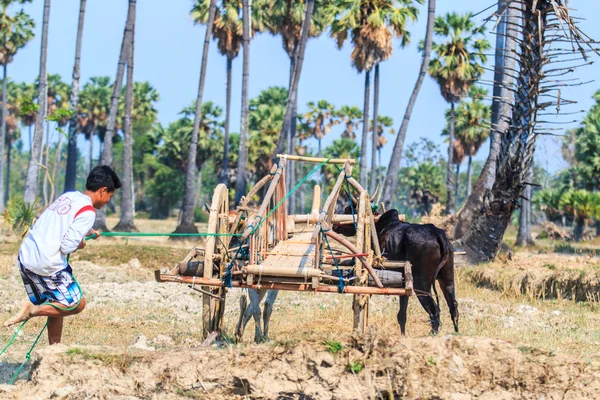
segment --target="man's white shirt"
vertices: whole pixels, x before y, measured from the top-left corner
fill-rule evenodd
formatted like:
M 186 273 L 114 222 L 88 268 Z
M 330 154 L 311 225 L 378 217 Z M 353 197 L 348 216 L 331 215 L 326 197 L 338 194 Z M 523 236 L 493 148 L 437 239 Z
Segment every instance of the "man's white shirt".
M 67 256 L 76 250 L 80 243 L 93 226 L 95 219 L 95 212 L 90 197 L 73 190 L 62 195 L 43 212 L 32 228 L 20 247 L 19 260 L 27 269 L 39 275 L 50 276 L 67 267 Z

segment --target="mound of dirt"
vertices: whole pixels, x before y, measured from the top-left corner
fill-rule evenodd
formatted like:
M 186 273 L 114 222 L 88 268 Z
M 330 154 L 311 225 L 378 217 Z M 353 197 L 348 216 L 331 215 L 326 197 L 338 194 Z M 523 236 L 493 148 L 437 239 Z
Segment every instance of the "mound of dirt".
M 414 339 L 381 338 L 373 335 L 351 346 L 338 343 L 303 343 L 296 345 L 262 345 L 191 349 L 184 352 L 144 351 L 138 350 L 124 354 L 108 348 L 52 346 L 35 352 L 29 381 L 19 381 L 16 386 L 0 386 L 0 397 L 73 399 L 94 398 L 196 398 L 227 399 L 244 397 L 293 399 L 422 398 L 461 400 L 474 399 L 585 399 L 594 398 L 600 390 L 600 367 L 580 361 L 493 339 L 454 336 Z

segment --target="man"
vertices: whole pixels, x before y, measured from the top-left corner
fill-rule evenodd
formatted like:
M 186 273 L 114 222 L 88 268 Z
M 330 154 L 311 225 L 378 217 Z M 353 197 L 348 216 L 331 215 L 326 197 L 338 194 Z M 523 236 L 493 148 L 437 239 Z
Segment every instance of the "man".
M 30 300 L 23 307 L 19 314 L 4 323 L 6 327 L 39 316 L 48 316 L 48 338 L 51 345 L 61 342 L 63 317 L 80 313 L 85 307 L 86 303 L 79 286 L 72 274 L 72 270 L 68 262 L 68 255 L 86 246 L 85 237 L 91 235 L 99 236 L 99 232 L 92 229 L 95 219 L 95 210 L 104 207 L 122 185 L 120 179 L 110 166 L 96 166 L 90 173 L 86 182 L 86 190 L 83 194 L 77 191 L 64 193 L 42 213 L 21 245 L 18 258 L 21 276 Z

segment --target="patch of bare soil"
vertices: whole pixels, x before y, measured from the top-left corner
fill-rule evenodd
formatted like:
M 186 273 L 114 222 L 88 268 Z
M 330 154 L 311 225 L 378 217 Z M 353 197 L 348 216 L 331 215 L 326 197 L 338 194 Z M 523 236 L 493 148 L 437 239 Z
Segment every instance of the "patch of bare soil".
M 596 397 L 600 390 L 600 367 L 577 360 L 545 353 L 531 348 L 521 347 L 496 339 L 450 336 L 435 338 L 405 339 L 388 339 L 372 335 L 351 347 L 345 346 L 335 354 L 322 343 L 304 343 L 291 347 L 267 345 L 193 349 L 179 352 L 161 352 L 137 351 L 124 354 L 109 348 L 89 347 L 68 348 L 61 345 L 46 348 L 34 353 L 30 381 L 21 381 L 15 386 L 0 386 L 0 395 L 4 398 L 42 398 L 71 399 L 98 398 L 204 398 L 227 399 L 244 397 L 294 399 L 418 398 L 464 400 L 469 399 L 588 399 Z

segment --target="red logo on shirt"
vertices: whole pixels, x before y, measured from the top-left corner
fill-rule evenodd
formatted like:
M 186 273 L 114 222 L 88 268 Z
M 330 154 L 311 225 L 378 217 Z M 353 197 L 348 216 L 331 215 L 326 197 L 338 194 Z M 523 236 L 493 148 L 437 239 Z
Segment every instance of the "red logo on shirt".
M 72 200 L 69 198 L 65 196 L 61 196 L 47 208 L 54 211 L 55 211 L 60 215 L 64 215 L 68 213 L 71 209 Z

